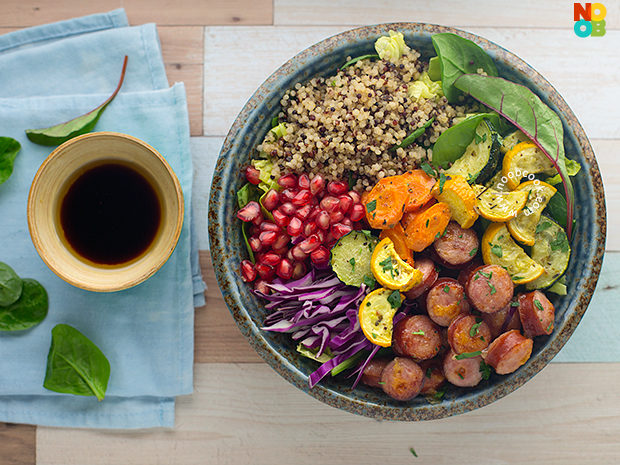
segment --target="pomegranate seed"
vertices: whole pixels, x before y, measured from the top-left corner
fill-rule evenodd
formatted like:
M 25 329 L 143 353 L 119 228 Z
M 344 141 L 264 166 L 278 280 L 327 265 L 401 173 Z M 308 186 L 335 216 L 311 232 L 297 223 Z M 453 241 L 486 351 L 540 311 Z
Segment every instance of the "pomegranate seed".
M 248 240 L 250 247 L 253 252 L 259 252 L 262 248 L 262 244 L 259 238 L 257 237 L 250 237 Z
M 260 183 L 260 171 L 250 164 L 245 171 L 246 180 L 252 184 L 257 185 Z
M 266 281 L 269 281 L 274 277 L 275 271 L 272 267 L 264 263 L 258 263 L 254 266 L 258 274 L 261 278 L 262 279 Z
M 340 223 L 337 223 L 332 226 L 331 231 L 331 232 L 335 239 L 339 239 L 353 230 L 351 226 L 347 226 Z
M 254 221 L 257 217 L 262 216 L 260 205 L 255 201 L 251 201 L 242 208 L 237 212 L 237 216 L 241 221 L 248 222 Z
M 250 236 L 257 236 L 260 234 L 260 230 L 259 226 L 252 224 L 249 229 Z
M 273 252 L 280 256 L 285 256 L 289 249 L 288 244 L 280 248 L 272 247 L 272 252 Z
M 303 251 L 300 247 L 301 242 L 295 246 L 291 249 L 292 255 L 296 262 L 297 261 L 304 261 L 307 257 L 307 253 Z
M 298 218 L 302 220 L 306 219 L 310 214 L 312 210 L 312 208 L 310 205 L 306 205 L 297 210 L 295 216 Z
M 361 200 L 361 195 L 355 191 L 354 190 L 350 190 L 347 195 L 352 199 L 354 203 L 359 203 Z
M 339 209 L 342 213 L 346 214 L 349 210 L 353 204 L 353 200 L 347 195 L 342 195 L 340 196 L 339 197 Z
M 321 210 L 318 214 L 316 218 L 316 223 L 320 228 L 324 230 L 328 230 L 330 225 L 330 218 L 329 213 L 323 210 Z
M 363 205 L 359 203 L 357 203 L 352 206 L 349 214 L 349 218 L 354 222 L 360 221 L 361 219 L 365 217 L 365 209 Z
M 286 254 L 286 259 L 287 259 L 292 262 L 295 262 L 296 260 L 292 253 L 292 249 L 289 249 Z
M 287 235 L 282 233 L 283 234 L 279 234 L 277 238 L 272 247 L 274 250 L 277 249 L 281 249 L 287 246 L 291 238 Z
M 292 200 L 293 205 L 297 206 L 298 207 L 306 205 L 310 202 L 312 198 L 312 194 L 309 190 L 305 189 L 303 189 L 298 192 Z
M 263 247 L 267 247 L 273 245 L 273 244 L 277 238 L 277 232 L 273 231 L 264 231 L 260 233 L 259 238 L 263 246 Z
M 329 213 L 331 223 L 337 223 L 341 221 L 344 218 L 344 214 L 340 211 L 336 211 Z
M 303 232 L 305 237 L 309 237 L 313 234 L 317 232 L 318 228 L 318 226 L 313 220 L 312 222 L 308 222 L 305 224 Z
M 280 196 L 278 192 L 274 189 L 270 189 L 265 195 L 262 200 L 262 204 L 268 211 L 272 211 L 279 205 L 280 201 Z
M 271 291 L 269 287 L 267 282 L 263 280 L 259 280 L 255 282 L 254 287 L 255 290 L 265 295 L 269 295 Z
M 329 246 L 331 244 L 336 241 L 333 235 L 330 230 L 325 237 L 324 243 Z
M 303 174 L 299 177 L 298 181 L 298 185 L 300 189 L 309 189 L 310 187 L 310 180 L 308 176 L 309 175 Z
M 340 181 L 332 181 L 327 184 L 327 191 L 333 195 L 339 195 L 344 194 L 349 190 L 348 185 L 346 182 Z
M 272 212 L 273 218 L 274 216 L 274 221 L 280 228 L 285 229 L 287 226 L 290 220 L 290 218 L 279 209 L 277 209 Z
M 251 282 L 255 280 L 257 275 L 255 268 L 253 263 L 248 260 L 243 260 L 240 267 L 241 275 L 243 282 Z
M 296 236 L 300 234 L 302 229 L 302 222 L 299 218 L 293 217 L 290 221 L 287 228 L 287 231 L 290 236 Z
M 304 253 L 308 254 L 315 250 L 320 246 L 321 242 L 316 234 L 311 235 L 303 241 L 298 244 L 298 246 Z
M 280 262 L 281 261 L 281 257 L 277 254 L 273 252 L 265 253 L 262 257 L 261 263 L 269 265 L 273 267 L 277 266 Z
M 302 277 L 306 274 L 306 267 L 304 263 L 302 262 L 296 262 L 293 268 L 293 272 L 291 277 L 294 279 L 298 279 Z
M 341 222 L 342 225 L 348 226 L 352 228 L 353 227 L 353 223 L 350 219 L 350 218 L 345 217 Z
M 280 207 L 280 209 L 285 215 L 292 216 L 296 213 L 296 207 L 290 202 L 284 202 Z
M 317 201 L 317 205 L 312 205 L 312 208 L 310 213 L 306 219 L 309 220 L 314 220 L 317 216 L 320 211 L 320 210 L 318 207 L 318 203 Z
M 319 239 L 320 242 L 323 243 L 326 235 L 325 231 L 319 229 L 319 230 L 316 231 L 315 234 Z
M 295 188 L 297 185 L 297 179 L 295 175 L 293 174 L 288 174 L 279 178 L 277 182 L 281 186 L 285 188 Z
M 313 177 L 313 178 L 310 183 L 310 190 L 313 195 L 316 195 L 324 190 L 325 186 L 325 181 L 323 177 L 319 174 L 318 174 Z
M 314 250 L 310 255 L 311 261 L 318 265 L 327 263 L 329 260 L 330 254 L 327 248 L 323 246 L 320 246 Z
M 286 201 L 292 201 L 295 197 L 297 193 L 297 191 L 288 188 L 283 190 L 281 194 L 281 198 Z
M 331 196 L 325 196 L 320 202 L 320 208 L 330 213 L 336 210 L 336 209 L 339 204 L 339 199 L 335 197 Z
M 261 231 L 269 231 L 280 232 L 280 228 L 274 223 L 270 221 L 267 220 L 262 222 L 259 227 Z
M 276 274 L 281 278 L 286 280 L 291 278 L 294 270 L 292 262 L 285 258 L 286 259 L 282 259 L 276 269 Z
M 259 214 L 253 221 L 252 219 L 252 224 L 259 227 L 264 220 L 264 218 L 261 210 L 259 210 Z

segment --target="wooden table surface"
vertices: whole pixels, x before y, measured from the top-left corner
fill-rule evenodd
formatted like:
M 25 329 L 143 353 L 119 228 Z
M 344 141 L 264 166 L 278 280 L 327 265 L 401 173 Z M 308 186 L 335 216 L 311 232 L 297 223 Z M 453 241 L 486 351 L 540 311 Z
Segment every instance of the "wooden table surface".
M 559 90 L 580 119 L 593 144 L 606 186 L 608 216 L 607 266 L 617 264 L 620 239 L 614 226 L 620 226 L 620 161 L 616 155 L 620 144 L 620 2 L 607 0 L 607 33 L 604 37 L 580 39 L 573 32 L 573 3 L 562 0 L 478 1 L 317 0 L 302 2 L 291 0 L 100 0 L 94 3 L 77 0 L 2 0 L 1 32 L 124 7 L 131 23 L 157 22 L 169 81 L 185 81 L 188 95 L 195 174 L 194 200 L 202 227 L 199 232 L 202 267 L 208 287 L 206 307 L 195 310 L 195 393 L 178 399 L 174 430 L 96 431 L 0 424 L 0 464 L 268 464 L 273 465 L 293 463 L 334 464 L 420 463 L 425 464 L 620 464 L 620 363 L 552 363 L 524 387 L 488 407 L 453 418 L 420 423 L 378 422 L 333 409 L 292 387 L 261 360 L 238 331 L 220 295 L 211 265 L 205 223 L 213 155 L 217 154 L 232 120 L 256 87 L 285 60 L 318 40 L 357 25 L 399 21 L 428 22 L 460 27 L 493 40 L 527 60 Z M 606 285 L 597 288 L 599 305 L 618 308 L 617 276 L 606 276 Z

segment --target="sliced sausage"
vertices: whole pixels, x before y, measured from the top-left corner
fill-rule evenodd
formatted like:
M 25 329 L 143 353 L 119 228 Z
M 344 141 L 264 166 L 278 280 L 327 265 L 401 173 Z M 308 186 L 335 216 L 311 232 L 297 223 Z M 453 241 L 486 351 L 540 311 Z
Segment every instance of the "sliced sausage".
M 404 355 L 419 360 L 426 360 L 432 358 L 438 354 L 441 348 L 442 343 L 439 327 L 434 323 L 425 315 L 414 315 L 406 317 L 397 323 L 394 329 L 393 336 L 393 343 L 398 347 L 399 355 Z
M 491 343 L 487 350 L 483 352 L 483 357 L 488 365 L 492 366 L 498 374 L 505 374 L 512 373 L 526 362 L 530 358 L 533 346 L 533 340 L 525 337 L 517 330 L 512 330 L 502 334 Z
M 477 268 L 483 266 L 482 262 L 478 259 L 474 259 L 472 262 L 468 263 L 465 267 L 461 269 L 458 275 L 457 279 L 465 288 L 467 285 L 467 283 Z
M 497 265 L 487 265 L 479 268 L 474 271 L 469 280 L 466 287 L 466 293 L 469 300 L 476 309 L 483 313 L 493 313 L 500 310 L 508 305 L 514 294 L 514 286 L 509 274 L 505 269 Z
M 422 257 L 415 260 L 414 268 L 415 268 L 421 271 L 423 276 L 422 282 L 405 293 L 408 299 L 414 299 L 420 296 L 434 284 L 438 277 L 438 272 L 435 263 L 427 257 Z
M 518 308 L 519 305 L 517 300 L 513 299 L 506 307 L 494 313 L 488 313 L 482 314 L 482 318 L 489 328 L 493 339 L 505 332 L 514 329 L 521 330 L 521 323 Z
M 453 320 L 448 329 L 448 342 L 452 350 L 457 354 L 474 352 L 484 350 L 490 343 L 492 338 L 490 329 L 482 319 L 473 315 L 461 315 Z
M 551 334 L 554 326 L 555 310 L 554 306 L 541 291 L 537 290 L 526 294 L 519 295 L 519 315 L 524 330 L 524 334 L 528 337 Z
M 447 327 L 459 314 L 468 312 L 470 308 L 466 298 L 463 286 L 457 280 L 450 278 L 440 278 L 429 291 L 426 297 L 426 309 L 429 316 L 438 325 Z
M 384 369 L 388 364 L 390 360 L 384 359 L 373 359 L 365 367 L 361 378 L 361 382 L 369 386 L 374 387 L 381 387 L 381 377 Z
M 430 362 L 424 362 L 420 365 L 425 374 L 423 387 L 420 393 L 424 395 L 431 395 L 436 393 L 438 388 L 442 386 L 446 380 L 442 368 L 441 361 L 434 361 Z
M 482 375 L 480 368 L 482 357 L 480 356 L 459 359 L 455 358 L 459 355 L 450 350 L 443 359 L 443 371 L 446 378 L 451 384 L 462 387 L 471 387 L 476 385 L 482 380 Z
M 479 245 L 479 241 L 476 232 L 471 229 L 463 229 L 458 223 L 451 221 L 448 225 L 444 234 L 433 243 L 435 251 L 440 259 L 448 265 L 453 266 L 463 266 L 472 260 L 478 251 Z
M 407 358 L 397 357 L 385 367 L 382 373 L 381 382 L 381 386 L 384 392 L 394 399 L 402 401 L 410 400 L 419 394 L 422 388 L 424 381 L 424 373 L 418 364 Z

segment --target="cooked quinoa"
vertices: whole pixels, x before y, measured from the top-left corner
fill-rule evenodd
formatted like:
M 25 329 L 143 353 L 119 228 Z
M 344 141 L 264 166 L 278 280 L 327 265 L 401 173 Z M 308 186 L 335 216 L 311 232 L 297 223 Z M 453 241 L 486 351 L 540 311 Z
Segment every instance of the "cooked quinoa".
M 408 85 L 419 78 L 429 65 L 421 60 L 418 51 L 407 48 L 398 62 L 362 60 L 328 78 L 317 77 L 304 84 L 298 83 L 284 94 L 281 103 L 280 121 L 286 123 L 286 135 L 278 140 L 271 130 L 257 149 L 269 155 L 274 163 L 273 175 L 278 176 L 289 172 L 313 174 L 319 172 L 328 179 L 353 179 L 357 190 L 368 190 L 380 179 L 386 176 L 397 175 L 420 165 L 423 161 L 432 157 L 431 146 L 442 132 L 452 125 L 452 120 L 474 110 L 473 106 L 450 106 L 445 97 L 414 100 L 408 96 Z M 417 128 L 421 127 L 433 116 L 435 121 L 416 142 L 403 149 L 389 150 Z

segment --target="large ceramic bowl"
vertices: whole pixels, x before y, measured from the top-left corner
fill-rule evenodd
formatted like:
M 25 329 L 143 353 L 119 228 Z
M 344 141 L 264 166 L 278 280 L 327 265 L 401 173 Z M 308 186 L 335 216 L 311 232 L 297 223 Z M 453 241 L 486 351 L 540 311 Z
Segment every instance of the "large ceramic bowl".
M 351 412 L 380 419 L 409 420 L 433 419 L 457 414 L 481 407 L 510 393 L 529 380 L 547 364 L 568 340 L 585 312 L 596 285 L 604 251 L 606 228 L 605 200 L 600 174 L 593 151 L 584 131 L 571 110 L 552 85 L 524 61 L 496 44 L 473 34 L 442 26 L 414 23 L 397 23 L 357 28 L 323 40 L 290 59 L 263 83 L 246 104 L 235 121 L 225 141 L 217 163 L 211 191 L 209 211 L 209 229 L 211 252 L 218 282 L 226 302 L 240 330 L 263 359 L 292 384 L 325 403 Z M 453 32 L 476 42 L 494 59 L 500 75 L 530 88 L 559 115 L 564 126 L 566 152 L 584 167 L 574 180 L 577 221 L 572 240 L 573 252 L 567 274 L 568 296 L 552 298 L 556 307 L 555 330 L 549 337 L 536 337 L 531 358 L 517 372 L 504 376 L 495 375 L 473 388 L 449 388 L 442 402 L 431 406 L 424 397 L 419 396 L 408 402 L 398 402 L 378 391 L 361 385 L 352 391 L 350 379 L 328 377 L 312 389 L 308 388 L 307 376 L 316 369 L 316 363 L 298 355 L 288 335 L 264 332 L 259 329 L 266 314 L 262 304 L 241 280 L 238 273 L 240 262 L 246 254 L 235 213 L 236 207 L 235 192 L 245 183 L 241 172 L 270 127 L 270 119 L 279 112 L 279 102 L 285 90 L 314 76 L 328 76 L 344 63 L 347 57 L 372 53 L 375 40 L 392 29 L 403 32 L 407 45 L 420 51 L 425 59 L 435 55 L 431 41 L 432 33 Z

